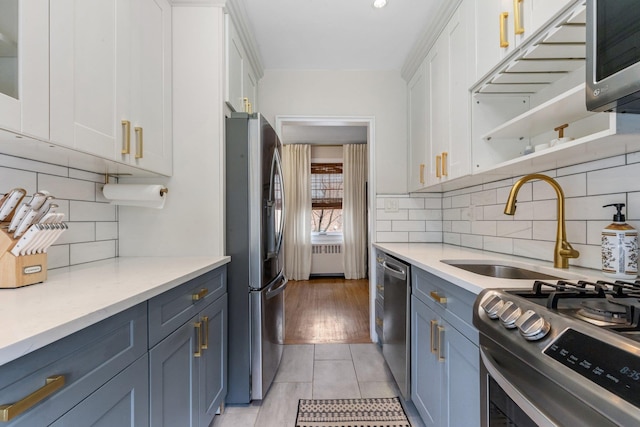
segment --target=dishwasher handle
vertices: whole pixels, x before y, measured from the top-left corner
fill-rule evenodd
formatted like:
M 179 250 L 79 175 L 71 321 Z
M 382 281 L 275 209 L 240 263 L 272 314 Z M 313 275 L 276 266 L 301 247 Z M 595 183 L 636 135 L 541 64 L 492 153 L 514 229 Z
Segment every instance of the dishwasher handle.
M 386 259 L 382 264 L 385 270 L 385 274 L 389 274 L 404 281 L 407 277 L 407 267 L 405 266 L 395 264 L 391 262 L 391 263 Z

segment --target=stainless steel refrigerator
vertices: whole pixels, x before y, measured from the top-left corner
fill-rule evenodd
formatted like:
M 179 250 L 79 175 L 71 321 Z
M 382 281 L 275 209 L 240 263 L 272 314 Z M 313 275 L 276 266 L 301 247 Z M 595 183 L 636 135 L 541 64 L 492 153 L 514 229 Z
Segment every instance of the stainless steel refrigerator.
M 232 257 L 228 269 L 229 323 L 228 392 L 226 402 L 230 404 L 247 403 L 254 399 L 263 399 L 272 383 L 282 356 L 284 341 L 284 291 L 288 282 L 284 276 L 283 263 L 284 194 L 281 161 L 282 144 L 271 126 L 260 114 L 234 113 L 226 120 L 226 253 Z

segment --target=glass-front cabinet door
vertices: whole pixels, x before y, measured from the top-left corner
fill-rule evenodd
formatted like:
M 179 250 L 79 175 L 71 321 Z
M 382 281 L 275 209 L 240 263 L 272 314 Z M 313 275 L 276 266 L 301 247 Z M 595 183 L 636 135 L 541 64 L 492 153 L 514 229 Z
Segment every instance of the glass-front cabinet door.
M 7 96 L 15 99 L 19 99 L 18 88 L 18 73 L 19 69 L 18 62 L 18 30 L 19 26 L 18 13 L 18 0 L 2 0 L 0 3 L 0 93 Z
M 0 128 L 33 137 L 48 139 L 49 131 L 49 0 L 0 0 Z

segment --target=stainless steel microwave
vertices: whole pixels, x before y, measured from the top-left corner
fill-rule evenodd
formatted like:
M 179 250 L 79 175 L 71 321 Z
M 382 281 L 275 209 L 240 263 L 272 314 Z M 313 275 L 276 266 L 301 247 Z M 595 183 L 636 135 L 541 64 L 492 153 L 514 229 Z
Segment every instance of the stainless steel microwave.
M 619 113 L 633 113 L 640 114 L 640 0 L 587 0 L 586 57 L 586 108 L 591 111 L 615 111 Z

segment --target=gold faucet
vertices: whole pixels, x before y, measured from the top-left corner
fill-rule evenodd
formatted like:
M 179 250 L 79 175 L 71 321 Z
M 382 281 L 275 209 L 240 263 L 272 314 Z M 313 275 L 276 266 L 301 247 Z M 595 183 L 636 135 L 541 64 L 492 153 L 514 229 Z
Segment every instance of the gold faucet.
M 545 175 L 539 174 L 529 174 L 518 180 L 513 186 L 507 200 L 504 212 L 507 215 L 514 215 L 516 208 L 516 197 L 523 184 L 530 180 L 538 179 L 546 182 L 553 187 L 557 195 L 557 227 L 556 242 L 554 252 L 554 268 L 569 268 L 568 258 L 579 258 L 579 252 L 573 248 L 566 238 L 565 218 L 564 209 L 564 194 L 562 189 L 558 183 L 553 179 Z

